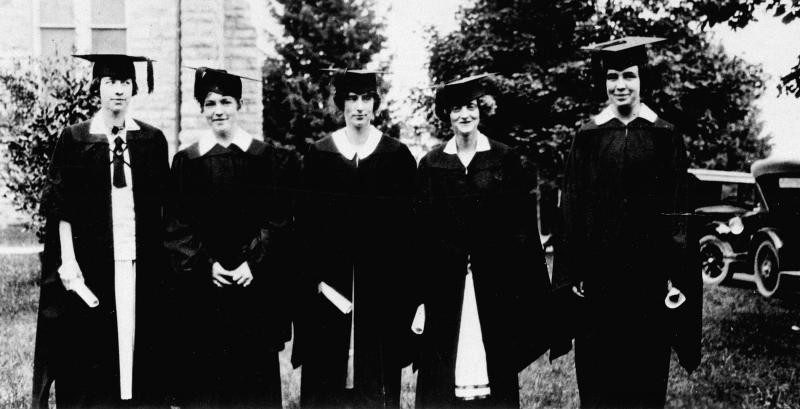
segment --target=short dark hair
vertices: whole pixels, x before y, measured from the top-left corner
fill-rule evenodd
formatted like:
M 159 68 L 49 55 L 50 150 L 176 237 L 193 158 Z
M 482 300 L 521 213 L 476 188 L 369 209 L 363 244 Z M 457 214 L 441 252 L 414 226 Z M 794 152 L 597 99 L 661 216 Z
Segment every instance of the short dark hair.
M 89 91 L 91 96 L 99 96 L 99 91 L 100 83 L 104 77 L 97 77 L 92 79 L 90 83 Z M 132 82 L 133 87 L 132 92 L 132 96 L 137 95 L 138 91 L 138 86 L 135 78 L 122 78 L 108 77 L 114 80 L 120 80 L 122 81 L 130 79 Z
M 205 98 L 207 98 L 208 94 L 212 92 L 217 93 L 224 96 L 228 96 L 233 98 L 236 100 L 237 104 L 237 110 L 241 110 L 242 104 L 241 98 L 238 98 L 234 95 L 229 95 L 221 93 L 221 90 L 209 90 L 204 96 L 202 101 L 198 99 L 198 102 L 200 106 L 201 112 L 202 114 L 204 111 L 204 106 Z M 197 94 L 196 97 L 197 99 Z
M 479 113 L 481 119 L 485 119 L 494 115 L 497 107 L 496 99 L 491 94 L 486 94 L 476 98 L 472 101 L 476 101 Z M 448 118 L 447 123 L 450 123 L 449 116 L 453 109 L 468 104 L 470 101 L 465 104 L 457 105 L 446 105 L 442 107 L 440 113 L 436 115 L 444 121 L 444 114 L 446 114 Z
M 334 103 L 339 110 L 344 110 L 344 102 L 346 98 L 352 91 L 345 92 L 347 93 L 339 92 L 335 92 L 333 97 Z M 380 106 L 381 100 L 379 93 L 375 90 L 376 91 L 370 91 L 359 95 L 367 95 L 373 99 L 373 113 L 377 111 Z

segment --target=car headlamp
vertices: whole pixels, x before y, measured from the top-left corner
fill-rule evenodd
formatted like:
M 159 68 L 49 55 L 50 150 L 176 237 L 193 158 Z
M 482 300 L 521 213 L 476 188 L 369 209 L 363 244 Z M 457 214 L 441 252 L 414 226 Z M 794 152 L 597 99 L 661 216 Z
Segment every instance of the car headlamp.
M 719 234 L 727 234 L 731 232 L 731 230 L 729 226 L 725 224 L 721 223 L 718 223 L 715 228 L 715 231 Z
M 730 230 L 731 233 L 735 235 L 741 234 L 744 230 L 744 226 L 741 218 L 737 216 L 732 218 L 728 221 L 728 226 Z

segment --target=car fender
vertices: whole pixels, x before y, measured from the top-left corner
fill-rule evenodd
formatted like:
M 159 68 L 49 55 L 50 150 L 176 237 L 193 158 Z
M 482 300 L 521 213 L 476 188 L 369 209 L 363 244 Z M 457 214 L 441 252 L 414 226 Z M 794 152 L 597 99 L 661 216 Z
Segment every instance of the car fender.
M 780 251 L 784 244 L 778 233 L 775 229 L 766 227 L 767 228 L 762 228 L 755 232 L 751 241 L 751 246 L 754 247 L 759 244 L 762 238 L 768 238 L 772 241 L 776 248 Z

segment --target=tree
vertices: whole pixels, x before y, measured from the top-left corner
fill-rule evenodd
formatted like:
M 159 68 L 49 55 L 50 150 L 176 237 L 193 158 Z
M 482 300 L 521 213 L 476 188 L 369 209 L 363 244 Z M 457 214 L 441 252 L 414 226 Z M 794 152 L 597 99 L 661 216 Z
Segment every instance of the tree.
M 373 0 L 275 0 L 282 6 L 280 11 L 276 9 L 272 11 L 284 28 L 286 40 L 275 46 L 281 59 L 268 59 L 263 71 L 264 83 L 264 133 L 267 138 L 286 145 L 293 145 L 301 149 L 307 144 L 342 126 L 341 117 L 331 100 L 330 75 L 320 69 L 334 67 L 361 68 L 371 61 L 374 55 L 380 51 L 386 38 L 382 33 L 385 24 L 375 16 Z M 388 132 L 388 112 L 382 111 L 375 122 Z
M 776 18 L 780 18 L 783 24 L 790 24 L 800 17 L 800 0 L 715 0 L 692 0 L 687 5 L 695 14 L 695 19 L 701 22 L 705 26 L 712 26 L 722 23 L 726 23 L 733 29 L 743 28 L 757 19 L 753 16 L 757 9 L 762 8 L 771 13 Z M 783 77 L 778 85 L 781 92 L 800 98 L 800 54 L 797 64 Z
M 498 139 L 522 147 L 537 164 L 543 180 L 551 184 L 555 182 L 572 138 L 580 123 L 599 110 L 603 102 L 592 93 L 589 54 L 580 50 L 581 46 L 629 35 L 661 36 L 671 40 L 652 51 L 652 94 L 646 102 L 669 121 L 675 123 L 686 136 L 692 166 L 720 169 L 746 169 L 752 160 L 766 154 L 766 142 L 759 138 L 760 128 L 754 101 L 763 91 L 764 74 L 761 67 L 727 56 L 721 48 L 711 44 L 705 33 L 692 30 L 693 15 L 685 5 L 671 6 L 669 1 L 633 2 L 607 2 L 603 8 L 597 8 L 591 0 L 568 0 L 550 2 L 527 0 L 477 0 L 473 5 L 460 11 L 461 29 L 445 35 L 431 33 L 429 71 L 432 82 L 440 83 L 473 73 L 495 72 L 495 94 L 498 104 L 496 116 L 482 120 L 489 134 Z M 423 103 L 421 110 L 432 119 L 430 112 L 431 98 L 414 96 Z
M 0 179 L 4 184 L 15 208 L 30 217 L 28 227 L 32 228 L 41 240 L 43 232 L 44 218 L 40 211 L 41 195 L 46 179 L 46 173 L 54 146 L 61 132 L 68 126 L 88 119 L 99 107 L 98 99 L 89 95 L 90 72 L 71 57 L 40 60 L 36 59 L 16 60 L 9 69 L 0 73 L 0 124 L 0 140 L 8 144 L 3 160 L 4 165 L 0 170 Z

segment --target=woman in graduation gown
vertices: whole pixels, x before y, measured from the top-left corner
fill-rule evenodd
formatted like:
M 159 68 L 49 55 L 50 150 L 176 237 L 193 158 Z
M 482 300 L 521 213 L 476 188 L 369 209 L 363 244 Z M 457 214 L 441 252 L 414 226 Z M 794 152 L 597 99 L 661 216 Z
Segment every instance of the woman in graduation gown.
M 401 368 L 407 364 L 412 308 L 407 286 L 410 282 L 410 250 L 414 176 L 416 163 L 408 148 L 398 141 L 383 134 L 371 124 L 380 102 L 377 86 L 377 73 L 363 70 L 333 71 L 335 88 L 334 101 L 344 117 L 345 126 L 313 144 L 304 157 L 302 184 L 307 193 L 301 200 L 297 216 L 299 236 L 303 238 L 303 278 L 295 329 L 293 360 L 295 366 L 302 365 L 301 407 L 362 407 L 366 408 L 399 407 Z
M 48 172 L 42 207 L 47 218 L 34 369 L 33 407 L 47 407 L 50 383 L 54 378 L 57 389 L 56 402 L 59 408 L 95 407 L 100 408 L 155 406 L 165 403 L 158 365 L 163 357 L 159 348 L 163 341 L 163 303 L 167 267 L 162 246 L 165 184 L 169 169 L 166 139 L 160 130 L 131 117 L 128 112 L 129 103 L 137 91 L 134 61 L 148 61 L 148 90 L 152 90 L 152 69 L 147 58 L 122 55 L 83 55 L 76 56 L 93 62 L 91 93 L 99 96 L 101 107 L 91 120 L 67 127 L 58 140 Z
M 166 247 L 170 252 L 175 273 L 175 284 L 180 304 L 176 318 L 177 340 L 176 403 L 183 407 L 250 408 L 281 407 L 281 387 L 278 354 L 290 336 L 290 321 L 287 308 L 289 238 L 291 233 L 291 194 L 299 169 L 299 162 L 291 155 L 254 138 L 239 126 L 236 116 L 241 108 L 242 79 L 223 70 L 198 68 L 195 77 L 195 96 L 209 127 L 195 143 L 176 153 L 172 166 Z
M 423 158 L 418 169 L 418 211 L 421 227 L 418 236 L 424 249 L 421 273 L 416 286 L 422 290 L 414 323 L 415 332 L 422 332 L 422 349 L 416 364 L 418 370 L 416 408 L 478 407 L 487 408 L 519 408 L 518 373 L 545 352 L 549 344 L 547 323 L 539 318 L 548 306 L 550 283 L 535 217 L 535 202 L 518 154 L 507 146 L 488 138 L 477 128 L 493 100 L 485 95 L 486 75 L 479 75 L 448 83 L 438 91 L 435 99 L 437 116 L 452 127 L 454 135 L 445 145 L 434 149 Z
M 699 340 L 701 293 L 700 278 L 693 260 L 685 212 L 687 201 L 686 177 L 687 157 L 682 136 L 668 123 L 641 101 L 641 95 L 650 85 L 646 80 L 646 44 L 662 40 L 634 37 L 596 45 L 588 49 L 595 51 L 594 66 L 597 83 L 608 103 L 600 113 L 580 128 L 574 140 L 567 165 L 562 203 L 565 229 L 555 261 L 554 283 L 579 306 L 575 316 L 563 315 L 560 319 L 570 321 L 575 339 L 575 363 L 582 408 L 659 408 L 664 406 L 671 347 L 675 340 L 682 364 L 690 371 L 699 364 Z

